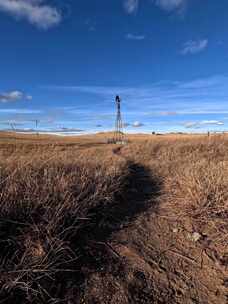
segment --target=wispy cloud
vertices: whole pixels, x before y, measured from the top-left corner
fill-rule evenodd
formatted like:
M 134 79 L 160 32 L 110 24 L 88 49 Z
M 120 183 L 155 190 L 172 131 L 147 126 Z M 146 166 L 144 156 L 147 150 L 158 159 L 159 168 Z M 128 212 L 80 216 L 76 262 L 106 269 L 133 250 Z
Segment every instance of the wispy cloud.
M 69 133 L 74 132 L 82 132 L 85 130 L 81 129 L 80 129 L 72 127 L 61 127 L 61 128 L 54 130 L 51 131 L 58 132 L 62 132 L 64 133 L 71 132 Z
M 180 11 L 184 9 L 185 8 L 188 1 L 189 0 L 155 0 L 155 4 L 161 8 L 162 9 L 168 11 L 172 11 L 176 10 Z
M 129 33 L 125 36 L 127 40 L 133 40 L 140 41 L 145 39 L 145 36 L 143 35 L 138 35 Z
M 129 14 L 133 14 L 137 12 L 139 4 L 139 0 L 124 0 L 124 7 L 125 11 Z
M 0 109 L 0 114 L 41 114 L 44 113 L 40 110 L 26 109 L 22 109 L 15 108 L 11 109 Z
M 179 13 L 183 13 L 184 12 L 186 8 L 188 3 L 191 0 L 151 0 L 151 3 L 155 5 L 161 9 L 165 11 L 170 12 L 174 11 Z M 125 11 L 129 14 L 133 14 L 137 13 L 139 7 L 139 3 L 143 2 L 141 1 L 143 0 L 123 0 L 124 6 Z
M 161 116 L 173 116 L 178 115 L 178 112 L 172 111 L 163 111 L 159 113 Z
M 203 39 L 199 40 L 191 40 L 186 42 L 183 46 L 181 52 L 182 55 L 192 54 L 196 54 L 201 52 L 205 50 L 208 46 L 208 39 Z
M 144 126 L 144 124 L 138 121 L 135 121 L 132 125 L 132 127 L 138 128 Z
M 196 129 L 204 127 L 208 125 L 209 126 L 213 125 L 215 126 L 219 126 L 224 125 L 224 122 L 216 120 L 202 120 L 204 121 L 188 122 L 184 123 L 184 127 L 190 129 Z
M 0 11 L 4 12 L 12 16 L 17 19 L 25 19 L 31 24 L 41 29 L 47 29 L 57 25 L 61 22 L 62 18 L 61 14 L 56 7 L 51 6 L 47 4 L 45 0 L 0 0 Z
M 115 95 L 118 94 L 122 97 L 123 105 L 127 108 L 128 112 L 133 111 L 144 113 L 148 116 L 166 116 L 183 115 L 226 114 L 228 113 L 228 76 L 217 75 L 212 77 L 187 81 L 165 82 L 154 83 L 143 87 L 125 87 L 81 86 L 62 86 L 64 87 L 51 86 L 47 89 L 62 90 L 65 92 L 76 93 L 82 93 L 89 96 L 96 96 L 106 104 L 108 105 L 113 102 Z
M 26 94 L 21 91 L 20 91 L 14 90 L 16 91 L 12 91 L 5 93 L 0 93 L 0 102 L 4 103 L 17 101 L 20 100 L 31 100 L 32 98 L 32 96 Z

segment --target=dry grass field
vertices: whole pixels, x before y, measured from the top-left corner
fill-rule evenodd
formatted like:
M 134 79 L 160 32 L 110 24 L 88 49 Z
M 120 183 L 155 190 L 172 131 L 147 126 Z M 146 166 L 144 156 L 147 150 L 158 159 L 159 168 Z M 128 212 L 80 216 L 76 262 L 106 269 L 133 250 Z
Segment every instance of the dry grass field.
M 23 304 L 29 303 L 44 304 L 64 303 L 107 304 L 147 303 L 226 304 L 228 300 L 228 136 L 218 135 L 209 137 L 202 135 L 167 135 L 162 136 L 148 135 L 130 135 L 128 145 L 120 146 L 106 144 L 107 134 L 103 134 L 73 137 L 59 137 L 43 135 L 29 135 L 0 133 L 0 205 L 0 303 Z

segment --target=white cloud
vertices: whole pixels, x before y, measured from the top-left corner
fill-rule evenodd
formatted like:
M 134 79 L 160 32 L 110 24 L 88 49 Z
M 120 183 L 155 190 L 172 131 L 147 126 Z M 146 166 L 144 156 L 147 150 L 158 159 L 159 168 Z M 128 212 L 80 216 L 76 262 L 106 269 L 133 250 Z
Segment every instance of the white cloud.
M 153 3 L 157 6 L 163 10 L 170 12 L 170 11 L 174 11 L 183 12 L 185 9 L 189 0 L 152 0 L 152 4 Z M 124 0 L 124 5 L 125 11 L 129 14 L 133 14 L 137 12 L 139 5 L 139 1 L 141 0 Z
M 145 39 L 145 36 L 143 35 L 137 35 L 129 33 L 126 35 L 126 39 L 131 40 L 135 40 L 140 41 Z
M 17 19 L 25 19 L 30 23 L 41 29 L 47 29 L 54 26 L 58 25 L 62 20 L 62 16 L 60 12 L 56 8 L 49 5 L 45 4 L 45 0 L 0 0 L 0 11 L 7 13 Z
M 183 46 L 183 50 L 182 48 L 181 53 L 183 55 L 191 54 L 195 54 L 201 52 L 207 48 L 208 44 L 208 40 L 207 39 L 204 39 L 196 41 L 191 40 L 186 42 Z
M 205 120 L 201 122 L 201 125 L 223 125 L 225 124 L 221 121 L 213 120 Z
M 65 132 L 63 133 L 72 132 L 84 132 L 84 130 L 72 127 L 60 127 L 60 129 L 53 130 L 53 132 Z
M 178 112 L 174 111 L 163 111 L 159 113 L 161 116 L 173 116 L 178 115 Z
M 139 4 L 139 0 L 124 0 L 124 5 L 125 11 L 129 14 L 133 14 L 137 12 Z
M 137 128 L 138 127 L 142 127 L 144 124 L 138 121 L 135 121 L 132 125 L 132 126 Z
M 0 114 L 40 114 L 43 112 L 40 110 L 26 109 L 22 109 L 15 108 L 11 109 L 0 109 Z
M 198 123 L 196 122 L 186 122 L 185 124 L 184 122 L 184 127 L 187 128 L 197 128 L 198 127 Z
M 168 11 L 178 10 L 182 10 L 186 5 L 188 0 L 155 0 L 155 4 L 161 8 L 162 9 Z
M 188 122 L 184 123 L 185 128 L 193 128 L 195 129 L 203 127 L 207 125 L 215 125 L 219 126 L 224 125 L 224 122 L 216 120 L 205 120 L 201 121 L 193 122 Z
M 27 95 L 20 91 L 12 91 L 10 92 L 4 93 L 0 93 L 0 102 L 4 103 L 17 101 L 20 100 L 24 99 L 29 100 L 33 99 L 31 95 Z
M 43 89 L 54 90 L 65 92 L 76 92 L 97 96 L 107 104 L 112 103 L 117 93 L 121 96 L 123 104 L 128 106 L 129 110 L 144 113 L 149 116 L 158 116 L 182 115 L 227 114 L 228 112 L 228 76 L 220 75 L 215 75 L 207 78 L 198 79 L 187 81 L 169 81 L 154 83 L 149 84 L 151 85 L 137 87 L 109 86 L 108 87 L 102 86 L 51 86 L 43 87 Z

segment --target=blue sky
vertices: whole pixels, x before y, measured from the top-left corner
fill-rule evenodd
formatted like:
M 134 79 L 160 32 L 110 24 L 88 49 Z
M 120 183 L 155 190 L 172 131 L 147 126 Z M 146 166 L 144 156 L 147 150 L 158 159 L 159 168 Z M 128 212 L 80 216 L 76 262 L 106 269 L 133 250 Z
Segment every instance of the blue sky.
M 123 118 L 127 125 L 126 132 L 162 132 L 179 131 L 194 132 L 228 130 L 228 4 L 227 0 L 105 0 L 0 0 L 0 122 L 0 129 L 14 128 L 24 130 L 36 127 L 36 119 L 40 130 L 77 132 L 81 130 L 88 132 L 110 130 L 114 127 L 115 109 L 115 95 L 120 94 L 122 101 Z

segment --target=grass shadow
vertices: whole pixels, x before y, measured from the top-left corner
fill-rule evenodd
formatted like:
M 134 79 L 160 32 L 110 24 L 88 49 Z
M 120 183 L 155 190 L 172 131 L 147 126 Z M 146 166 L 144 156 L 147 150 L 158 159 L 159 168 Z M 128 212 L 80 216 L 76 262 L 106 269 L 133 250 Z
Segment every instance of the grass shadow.
M 125 180 L 123 188 L 121 192 L 115 195 L 114 201 L 111 205 L 97 206 L 90 213 L 94 215 L 91 220 L 94 225 L 93 229 L 91 231 L 87 231 L 87 237 L 99 241 L 106 241 L 112 237 L 112 235 L 130 224 L 143 212 L 150 208 L 156 208 L 157 206 L 156 197 L 159 195 L 161 187 L 161 182 L 157 177 L 153 177 L 151 171 L 139 164 L 129 161 L 128 166 L 129 173 Z
M 128 160 L 128 167 L 129 173 L 126 178 L 124 185 L 121 191 L 115 195 L 114 201 L 110 204 L 99 205 L 90 210 L 91 218 L 88 226 L 80 230 L 78 234 L 80 237 L 79 243 L 75 238 L 75 243 L 81 257 L 79 262 L 81 269 L 81 274 L 88 278 L 89 274 L 94 272 L 107 271 L 115 272 L 115 266 L 119 270 L 121 266 L 121 263 L 117 256 L 113 255 L 112 249 L 110 250 L 109 242 L 114 238 L 116 233 L 133 224 L 136 219 L 144 212 L 154 212 L 158 206 L 158 199 L 162 185 L 162 184 L 158 177 L 153 176 L 150 170 L 143 166 Z

